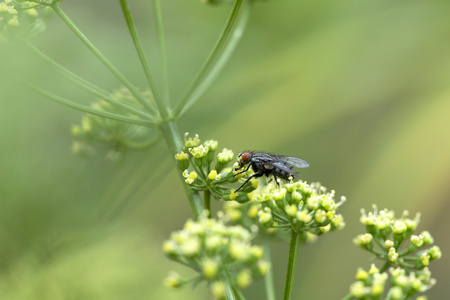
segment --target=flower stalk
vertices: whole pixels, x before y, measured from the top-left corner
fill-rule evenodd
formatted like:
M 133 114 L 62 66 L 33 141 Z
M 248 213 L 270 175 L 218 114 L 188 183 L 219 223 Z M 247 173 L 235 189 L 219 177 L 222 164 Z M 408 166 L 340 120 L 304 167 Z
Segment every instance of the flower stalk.
M 164 137 L 167 145 L 171 153 L 172 157 L 183 149 L 184 145 L 179 133 L 178 126 L 175 122 L 164 122 L 160 124 L 159 129 Z M 184 183 L 185 178 L 183 176 L 181 172 L 177 172 L 184 188 L 194 215 L 195 219 L 199 219 L 199 217 L 204 215 L 204 207 L 200 195 L 197 191 L 191 190 L 189 186 Z
M 134 45 L 142 66 L 156 103 L 159 111 L 163 119 L 167 120 L 169 115 L 167 107 L 163 101 L 159 92 L 152 74 L 146 57 L 144 53 L 143 48 L 134 23 L 129 7 L 127 0 L 120 0 L 121 7 Z
M 289 300 L 290 298 L 292 287 L 292 283 L 294 276 L 295 272 L 295 268 L 298 255 L 298 249 L 297 249 L 300 243 L 299 242 L 298 234 L 295 230 L 291 230 L 291 234 L 289 252 L 287 268 L 286 274 L 285 285 L 283 300 Z
M 90 41 L 79 29 L 72 21 L 64 12 L 60 7 L 57 2 L 51 4 L 52 8 L 58 15 L 75 34 L 102 63 L 122 82 L 122 84 L 126 86 L 135 97 L 146 109 L 149 112 L 153 115 L 157 114 L 157 111 L 153 105 L 145 99 L 133 85 L 125 77 Z
M 195 103 L 206 90 L 220 71 L 219 66 L 223 66 L 228 59 L 230 57 L 242 34 L 243 28 L 246 24 L 247 17 L 243 18 L 240 26 L 235 29 L 239 34 L 232 35 L 233 42 L 230 42 L 231 47 L 227 51 L 223 51 L 224 46 L 231 32 L 239 13 L 242 3 L 245 2 L 245 5 L 250 5 L 249 1 L 237 0 L 236 1 L 220 36 L 191 86 L 175 110 L 175 116 L 179 117 L 185 114 L 190 107 L 195 104 Z M 218 59 L 220 55 L 227 58 L 227 59 L 218 64 Z M 249 10 L 246 10 L 246 15 L 248 14 Z

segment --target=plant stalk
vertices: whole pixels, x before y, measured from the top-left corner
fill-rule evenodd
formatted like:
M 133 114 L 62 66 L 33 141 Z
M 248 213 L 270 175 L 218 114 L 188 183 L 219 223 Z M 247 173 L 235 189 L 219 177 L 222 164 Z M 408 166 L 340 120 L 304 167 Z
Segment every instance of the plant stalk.
M 299 242 L 299 237 L 297 232 L 293 230 L 291 230 L 291 238 L 290 242 L 289 253 L 287 269 L 285 284 L 284 295 L 283 300 L 289 300 L 291 294 L 292 284 L 294 276 L 296 263 L 298 255 L 298 250 L 297 250 Z
M 142 45 L 129 9 L 128 0 L 120 0 L 121 7 L 131 36 L 137 53 L 139 58 L 145 74 L 159 111 L 162 117 L 166 120 L 168 119 L 168 113 L 167 108 L 163 102 L 161 96 L 157 87 L 149 66 L 147 59 L 144 53 Z
M 177 124 L 174 122 L 164 122 L 160 124 L 159 128 L 161 132 L 165 139 L 170 151 L 172 157 L 183 149 L 184 145 L 180 136 Z M 204 208 L 201 197 L 199 193 L 190 189 L 188 185 L 186 185 L 184 181 L 186 179 L 183 177 L 181 172 L 177 172 L 184 188 L 194 215 L 195 219 L 199 219 L 199 217 L 204 216 Z
M 148 120 L 133 118 L 104 111 L 95 109 L 94 108 L 77 103 L 56 95 L 38 87 L 30 84 L 26 84 L 33 90 L 45 97 L 49 99 L 59 103 L 86 113 L 89 113 L 95 115 L 112 119 L 117 121 L 150 127 L 156 127 L 156 124 Z
M 108 59 L 99 51 L 79 29 L 70 19 L 59 6 L 57 2 L 54 2 L 51 6 L 52 8 L 66 24 L 100 61 L 121 81 L 130 91 L 136 98 L 152 115 L 156 115 L 157 111 L 153 105 L 149 101 L 143 97 L 139 91 L 126 79 L 124 75 L 120 73 Z
M 157 31 L 158 40 L 158 44 L 161 57 L 162 73 L 163 86 L 162 91 L 162 96 L 166 103 L 167 107 L 170 107 L 170 91 L 169 86 L 168 63 L 165 38 L 164 35 L 164 30 L 162 18 L 162 13 L 161 4 L 160 0 L 153 0 L 154 13 Z
M 94 95 L 102 99 L 135 115 L 154 122 L 154 118 L 152 116 L 138 108 L 132 105 L 116 99 L 109 93 L 77 75 L 65 68 L 55 61 L 43 53 L 34 46 L 28 42 L 26 44 L 28 48 L 45 60 L 50 63 L 53 68 L 62 75 L 75 84 L 80 87 Z
M 214 73 L 214 78 L 218 74 L 218 70 L 213 67 L 217 63 L 217 59 L 221 53 L 229 54 L 227 57 L 232 56 L 230 51 L 224 52 L 223 49 L 226 41 L 229 36 L 237 17 L 241 6 L 244 0 L 236 0 L 234 5 L 223 30 L 220 36 L 202 67 L 201 68 L 197 76 L 187 92 L 175 110 L 175 116 L 179 117 L 185 113 L 198 99 L 208 86 L 203 84 L 204 81 L 208 81 L 209 85 L 212 82 L 211 78 L 207 79 Z M 239 41 L 240 35 L 234 35 L 233 37 Z M 215 73 L 211 71 L 215 69 Z M 246 5 L 249 5 L 246 0 Z M 245 25 L 246 22 L 242 24 Z

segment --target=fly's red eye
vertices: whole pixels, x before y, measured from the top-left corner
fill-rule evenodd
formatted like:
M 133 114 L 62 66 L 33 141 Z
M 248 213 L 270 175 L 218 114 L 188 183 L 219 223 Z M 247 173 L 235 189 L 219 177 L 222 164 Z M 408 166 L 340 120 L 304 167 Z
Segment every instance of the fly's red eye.
M 247 163 L 249 161 L 250 157 L 250 153 L 248 152 L 247 152 L 243 154 L 241 160 L 243 163 Z

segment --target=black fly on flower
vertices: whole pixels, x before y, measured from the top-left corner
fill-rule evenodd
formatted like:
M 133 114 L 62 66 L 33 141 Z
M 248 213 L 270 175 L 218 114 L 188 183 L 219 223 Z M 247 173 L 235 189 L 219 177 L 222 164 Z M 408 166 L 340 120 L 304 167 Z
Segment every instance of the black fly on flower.
M 243 186 L 253 178 L 265 176 L 269 177 L 271 174 L 274 178 L 276 183 L 279 185 L 277 177 L 288 180 L 299 175 L 292 170 L 294 168 L 305 168 L 309 166 L 307 162 L 299 158 L 295 157 L 280 155 L 273 155 L 268 153 L 248 151 L 238 154 L 239 166 L 235 168 L 235 172 L 245 168 L 244 170 L 234 175 L 235 176 L 248 171 L 250 166 L 255 173 L 247 179 L 235 192 L 239 191 Z

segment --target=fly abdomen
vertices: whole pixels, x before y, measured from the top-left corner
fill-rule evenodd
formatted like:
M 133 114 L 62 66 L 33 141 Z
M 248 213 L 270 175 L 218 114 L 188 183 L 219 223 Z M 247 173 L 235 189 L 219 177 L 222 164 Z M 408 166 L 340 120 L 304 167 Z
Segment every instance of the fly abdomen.
M 294 177 L 298 175 L 297 174 L 293 172 L 293 171 L 289 173 L 280 169 L 276 168 L 271 172 L 273 172 L 275 176 L 279 177 L 285 180 L 289 180 L 290 177 Z

